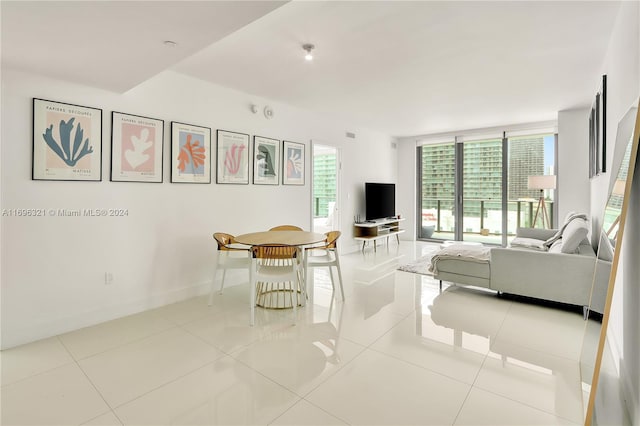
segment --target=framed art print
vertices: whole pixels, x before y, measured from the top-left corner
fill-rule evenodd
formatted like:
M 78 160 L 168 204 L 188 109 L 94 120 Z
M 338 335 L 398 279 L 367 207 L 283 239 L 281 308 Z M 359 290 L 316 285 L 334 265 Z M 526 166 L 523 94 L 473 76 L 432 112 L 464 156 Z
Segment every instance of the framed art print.
M 217 130 L 217 183 L 228 184 L 249 184 L 249 135 L 245 134 L 221 130 Z
M 254 136 L 253 147 L 253 160 L 254 164 L 253 177 L 253 183 L 261 185 L 279 185 L 280 141 L 259 136 Z
M 305 145 L 299 143 L 284 141 L 283 144 L 283 185 L 305 185 Z
M 164 121 L 157 119 L 116 112 L 112 112 L 111 181 L 134 182 L 150 182 L 161 183 L 163 179 L 162 158 L 163 160 Z
M 592 104 L 589 117 L 589 177 L 591 178 L 606 172 L 606 155 L 607 145 L 606 141 L 607 89 L 607 76 L 603 75 L 599 89 Z
M 199 126 L 176 122 L 171 122 L 171 183 L 211 183 L 211 129 Z
M 101 181 L 102 177 L 102 110 L 95 108 L 33 98 L 33 141 L 32 180 L 38 180 Z

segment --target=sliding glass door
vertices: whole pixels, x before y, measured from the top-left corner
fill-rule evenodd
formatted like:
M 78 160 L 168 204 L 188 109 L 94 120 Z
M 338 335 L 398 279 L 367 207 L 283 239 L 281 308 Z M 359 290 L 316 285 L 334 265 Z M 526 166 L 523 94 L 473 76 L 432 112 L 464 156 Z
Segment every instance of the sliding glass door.
M 514 237 L 517 227 L 554 227 L 556 134 L 550 133 L 531 135 L 509 135 L 505 133 L 501 136 L 477 138 L 459 137 L 455 140 L 425 144 L 417 148 L 418 164 L 418 239 L 433 240 L 452 240 L 504 245 Z
M 498 244 L 502 244 L 502 218 L 503 214 L 502 199 L 503 170 L 502 163 L 502 138 L 467 141 L 462 144 L 463 149 L 462 204 L 462 241 L 468 241 Z
M 418 150 L 420 176 L 418 208 L 418 239 L 429 239 L 450 240 L 455 239 L 455 218 L 454 214 L 455 202 L 455 176 L 456 172 L 455 155 L 455 142 L 447 142 L 443 143 L 421 146 Z
M 538 135 L 515 136 L 508 139 L 508 236 L 509 242 L 515 235 L 515 231 L 519 227 L 555 228 L 554 218 L 556 191 L 555 169 L 556 135 L 552 134 L 541 134 Z

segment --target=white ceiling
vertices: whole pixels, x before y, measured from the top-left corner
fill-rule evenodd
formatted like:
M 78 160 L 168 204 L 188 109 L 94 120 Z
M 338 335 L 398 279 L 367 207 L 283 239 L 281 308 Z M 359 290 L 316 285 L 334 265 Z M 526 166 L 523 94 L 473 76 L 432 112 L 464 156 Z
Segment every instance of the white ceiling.
M 212 44 L 286 2 L 245 1 L 241 2 L 221 1 L 4 1 L 0 3 L 2 18 L 2 65 L 118 92 L 125 92 L 190 55 Z M 163 44 L 167 40 L 179 42 L 175 48 L 169 48 Z
M 5 65 L 123 92 L 166 68 L 251 94 L 273 99 L 395 136 L 411 135 L 555 119 L 558 110 L 588 106 L 597 88 L 606 49 L 620 3 L 615 1 L 463 2 L 342 1 L 244 2 L 41 2 L 2 2 L 2 60 Z M 314 62 L 304 62 L 302 43 L 316 44 Z M 170 39 L 180 43 L 175 49 L 165 49 L 160 41 Z

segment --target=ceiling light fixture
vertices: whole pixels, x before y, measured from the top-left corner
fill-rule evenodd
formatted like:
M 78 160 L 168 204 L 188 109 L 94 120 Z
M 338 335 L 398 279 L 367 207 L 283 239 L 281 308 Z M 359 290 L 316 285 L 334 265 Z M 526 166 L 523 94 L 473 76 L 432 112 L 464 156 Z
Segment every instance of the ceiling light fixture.
M 164 45 L 169 48 L 173 48 L 177 46 L 177 43 L 173 41 L 169 40 L 167 40 L 163 42 Z
M 313 56 L 311 52 L 316 47 L 312 44 L 305 44 L 301 47 L 306 51 L 305 60 L 309 61 L 313 60 Z

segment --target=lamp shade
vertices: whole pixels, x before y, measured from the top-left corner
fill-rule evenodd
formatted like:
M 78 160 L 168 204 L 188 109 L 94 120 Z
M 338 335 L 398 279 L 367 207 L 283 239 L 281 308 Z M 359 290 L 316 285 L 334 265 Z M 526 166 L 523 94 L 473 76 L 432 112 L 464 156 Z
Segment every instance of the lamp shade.
M 556 188 L 556 175 L 542 175 L 538 176 L 528 176 L 528 189 L 535 189 L 539 190 L 552 189 Z
M 626 182 L 625 180 L 616 180 L 612 191 L 612 195 L 620 196 L 624 195 L 625 190 Z

